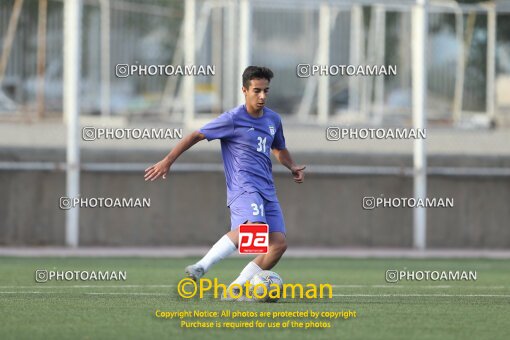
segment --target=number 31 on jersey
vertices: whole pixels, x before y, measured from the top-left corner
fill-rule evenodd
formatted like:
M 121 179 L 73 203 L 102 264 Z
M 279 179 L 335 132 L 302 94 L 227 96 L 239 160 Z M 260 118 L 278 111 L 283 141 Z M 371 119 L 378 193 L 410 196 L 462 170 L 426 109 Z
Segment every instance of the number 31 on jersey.
M 261 136 L 257 137 L 258 144 L 257 145 L 257 151 L 260 152 L 266 153 L 266 143 L 267 137 L 261 138 L 263 137 L 259 137 Z

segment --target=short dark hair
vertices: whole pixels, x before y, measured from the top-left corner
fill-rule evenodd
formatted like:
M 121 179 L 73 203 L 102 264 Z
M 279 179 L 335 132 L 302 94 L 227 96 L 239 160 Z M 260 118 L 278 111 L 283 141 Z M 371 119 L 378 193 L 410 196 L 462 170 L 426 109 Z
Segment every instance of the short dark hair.
M 274 75 L 272 71 L 268 68 L 267 67 L 253 66 L 248 66 L 244 71 L 242 76 L 243 86 L 248 89 L 250 84 L 251 79 L 267 79 L 269 83 L 270 82 Z

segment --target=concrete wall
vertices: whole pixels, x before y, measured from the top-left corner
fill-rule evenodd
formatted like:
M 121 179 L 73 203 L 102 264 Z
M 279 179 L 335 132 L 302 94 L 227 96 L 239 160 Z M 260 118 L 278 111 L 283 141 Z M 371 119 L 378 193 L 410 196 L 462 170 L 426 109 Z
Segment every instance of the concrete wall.
M 314 165 L 345 165 L 410 166 L 411 156 L 365 155 L 303 153 L 293 155 L 310 170 L 303 185 L 296 185 L 289 174 L 275 174 L 275 180 L 286 221 L 290 246 L 352 247 L 412 247 L 412 208 L 379 208 L 371 211 L 363 210 L 361 204 L 363 196 L 412 197 L 412 178 L 404 176 L 344 175 L 325 175 L 314 173 Z M 223 172 L 174 172 L 166 181 L 144 182 L 142 172 L 82 172 L 81 185 L 83 197 L 151 197 L 151 208 L 82 208 L 80 214 L 80 244 L 88 246 L 125 246 L 210 245 L 229 229 L 229 212 L 226 206 L 225 180 Z M 444 176 L 429 176 L 428 197 L 454 197 L 455 208 L 429 209 L 427 238 L 429 248 L 510 248 L 510 177 Z M 0 175 L 0 245 L 64 245 L 65 211 L 59 209 L 59 198 L 65 195 L 65 173 L 46 171 L 13 171 L 1 170 Z M 145 162 L 149 164 L 161 158 L 162 152 L 149 151 L 133 153 L 103 150 L 85 151 L 82 156 L 83 162 Z M 510 159 L 492 157 L 430 156 L 429 166 L 445 166 L 510 167 Z M 59 149 L 2 149 L 0 153 L 0 161 L 64 161 L 64 151 Z M 222 162 L 218 152 L 191 152 L 179 159 L 178 163 Z

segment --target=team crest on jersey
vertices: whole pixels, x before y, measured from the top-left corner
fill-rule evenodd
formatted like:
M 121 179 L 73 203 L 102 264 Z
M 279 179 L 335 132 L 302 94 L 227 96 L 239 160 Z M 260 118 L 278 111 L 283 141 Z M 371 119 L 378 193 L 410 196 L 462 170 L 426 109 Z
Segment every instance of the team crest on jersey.
M 275 130 L 274 126 L 269 126 L 269 130 L 272 137 L 273 136 L 275 135 Z

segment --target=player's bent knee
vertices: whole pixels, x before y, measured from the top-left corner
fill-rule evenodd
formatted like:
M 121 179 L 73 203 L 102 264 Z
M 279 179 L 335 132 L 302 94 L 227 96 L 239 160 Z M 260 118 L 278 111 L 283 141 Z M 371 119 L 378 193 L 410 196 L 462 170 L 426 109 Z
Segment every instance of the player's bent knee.
M 230 232 L 226 233 L 227 237 L 229 237 L 232 242 L 235 246 L 237 249 L 238 247 L 239 234 L 239 230 L 237 227 L 237 229 L 229 231 Z
M 287 249 L 287 245 L 285 241 L 282 242 L 274 243 L 270 245 L 270 251 L 274 252 L 275 253 L 283 254 L 286 250 Z
M 280 246 L 281 247 L 280 250 L 282 253 L 283 254 L 287 249 L 287 244 L 285 243 Z

